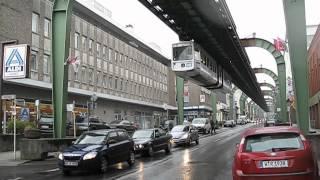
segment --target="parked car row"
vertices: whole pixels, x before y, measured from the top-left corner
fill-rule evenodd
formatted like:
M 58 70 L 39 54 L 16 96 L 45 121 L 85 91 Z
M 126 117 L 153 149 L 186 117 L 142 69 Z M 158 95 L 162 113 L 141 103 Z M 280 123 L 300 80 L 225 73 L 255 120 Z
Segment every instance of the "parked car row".
M 127 162 L 131 167 L 135 162 L 135 154 L 140 154 L 143 156 L 153 156 L 155 152 L 163 150 L 168 154 L 170 153 L 173 145 L 176 144 L 178 145 L 183 144 L 189 145 L 193 142 L 199 145 L 199 137 L 197 128 L 190 124 L 186 125 L 180 125 L 173 127 L 172 131 L 168 133 L 159 128 L 146 129 L 136 130 L 133 134 L 131 138 L 125 129 L 108 129 L 89 131 L 85 132 L 69 147 L 59 154 L 58 159 L 58 164 L 64 175 L 68 175 L 73 171 L 94 171 L 102 173 L 106 172 L 109 165 L 115 164 L 121 162 Z
M 77 131 L 77 135 L 80 134 L 85 131 L 91 130 L 106 129 L 117 128 L 126 130 L 131 136 L 133 132 L 138 129 L 137 125 L 129 121 L 125 120 L 121 120 L 113 121 L 109 123 L 106 123 L 100 120 L 99 118 L 95 117 L 88 117 L 90 118 L 85 117 L 77 116 L 75 120 L 75 126 Z M 41 117 L 38 124 L 38 128 L 39 128 L 42 134 L 52 134 L 53 132 L 53 124 L 54 118 L 50 116 L 44 116 L 42 117 Z M 73 135 L 73 131 L 69 131 L 69 129 L 73 129 L 75 127 L 74 126 L 73 122 L 67 122 L 66 125 L 66 131 L 68 135 Z

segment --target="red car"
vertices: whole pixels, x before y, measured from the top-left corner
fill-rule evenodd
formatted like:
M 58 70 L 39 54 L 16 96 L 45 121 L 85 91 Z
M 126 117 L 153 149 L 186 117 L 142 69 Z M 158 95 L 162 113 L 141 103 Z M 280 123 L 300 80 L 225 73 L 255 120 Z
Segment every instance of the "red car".
M 233 180 L 319 180 L 317 162 L 314 158 L 310 142 L 303 136 L 300 130 L 294 127 L 279 126 L 277 127 L 269 127 L 248 129 L 243 135 L 240 143 L 237 147 L 233 164 Z

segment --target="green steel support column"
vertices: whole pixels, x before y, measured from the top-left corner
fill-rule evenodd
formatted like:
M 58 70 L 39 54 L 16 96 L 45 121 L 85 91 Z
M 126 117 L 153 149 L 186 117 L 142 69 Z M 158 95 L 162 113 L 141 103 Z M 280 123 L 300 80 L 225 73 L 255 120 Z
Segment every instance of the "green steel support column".
M 176 89 L 177 95 L 178 111 L 178 124 L 182 124 L 184 120 L 184 95 L 183 97 L 184 89 L 184 79 L 178 76 L 176 76 Z
M 244 115 L 245 113 L 245 108 L 246 110 L 245 105 L 245 104 L 247 97 L 244 93 L 243 93 L 240 98 L 240 115 Z
M 215 91 L 211 91 L 211 95 L 212 105 L 212 117 L 214 121 L 218 120 L 216 119 L 217 107 L 217 102 L 216 93 L 213 92 Z
M 286 27 L 289 47 L 292 72 L 295 88 L 296 109 L 299 128 L 306 134 L 309 130 L 309 96 L 307 62 L 307 55 L 306 32 L 305 7 L 305 0 L 298 0 L 294 1 L 290 0 L 283 0 L 284 9 L 286 22 Z
M 72 6 L 73 0 L 55 0 L 54 2 L 52 18 L 52 66 L 53 88 L 52 92 L 53 96 L 54 118 L 54 138 L 61 138 L 65 137 L 66 123 L 66 105 L 68 82 L 67 84 L 68 74 L 68 68 L 64 64 L 69 54 L 70 25 L 72 12 Z
M 253 104 L 249 103 L 249 109 L 248 107 L 249 111 L 247 112 L 249 112 L 247 116 L 250 118 L 251 117 L 251 113 L 252 105 Z
M 287 113 L 287 109 L 286 92 L 286 71 L 285 64 L 280 64 L 282 65 L 278 65 L 278 69 L 279 85 L 279 89 L 280 93 L 279 94 L 281 99 L 277 100 L 280 101 L 280 110 L 279 114 L 281 118 L 280 117 L 280 121 L 284 122 L 288 122 Z
M 234 119 L 234 106 L 233 93 L 230 93 L 229 100 L 230 110 L 229 111 L 231 120 L 232 119 Z

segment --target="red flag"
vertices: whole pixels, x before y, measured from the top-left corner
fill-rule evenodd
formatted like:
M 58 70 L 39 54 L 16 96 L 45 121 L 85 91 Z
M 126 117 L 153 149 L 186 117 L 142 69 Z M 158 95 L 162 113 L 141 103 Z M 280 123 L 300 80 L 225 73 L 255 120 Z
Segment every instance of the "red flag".
M 286 46 L 285 41 L 284 41 L 278 37 L 277 39 L 274 39 L 274 46 L 277 51 L 285 51 L 286 50 Z

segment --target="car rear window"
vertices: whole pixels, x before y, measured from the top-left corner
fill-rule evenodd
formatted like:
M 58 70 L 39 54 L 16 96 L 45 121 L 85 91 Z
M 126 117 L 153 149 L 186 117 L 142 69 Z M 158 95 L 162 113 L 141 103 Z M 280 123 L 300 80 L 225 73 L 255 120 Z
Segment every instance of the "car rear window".
M 284 151 L 297 149 L 301 149 L 303 148 L 303 144 L 300 135 L 295 133 L 279 133 L 275 134 L 262 134 L 250 136 L 247 137 L 245 141 L 245 152 L 267 152 Z

